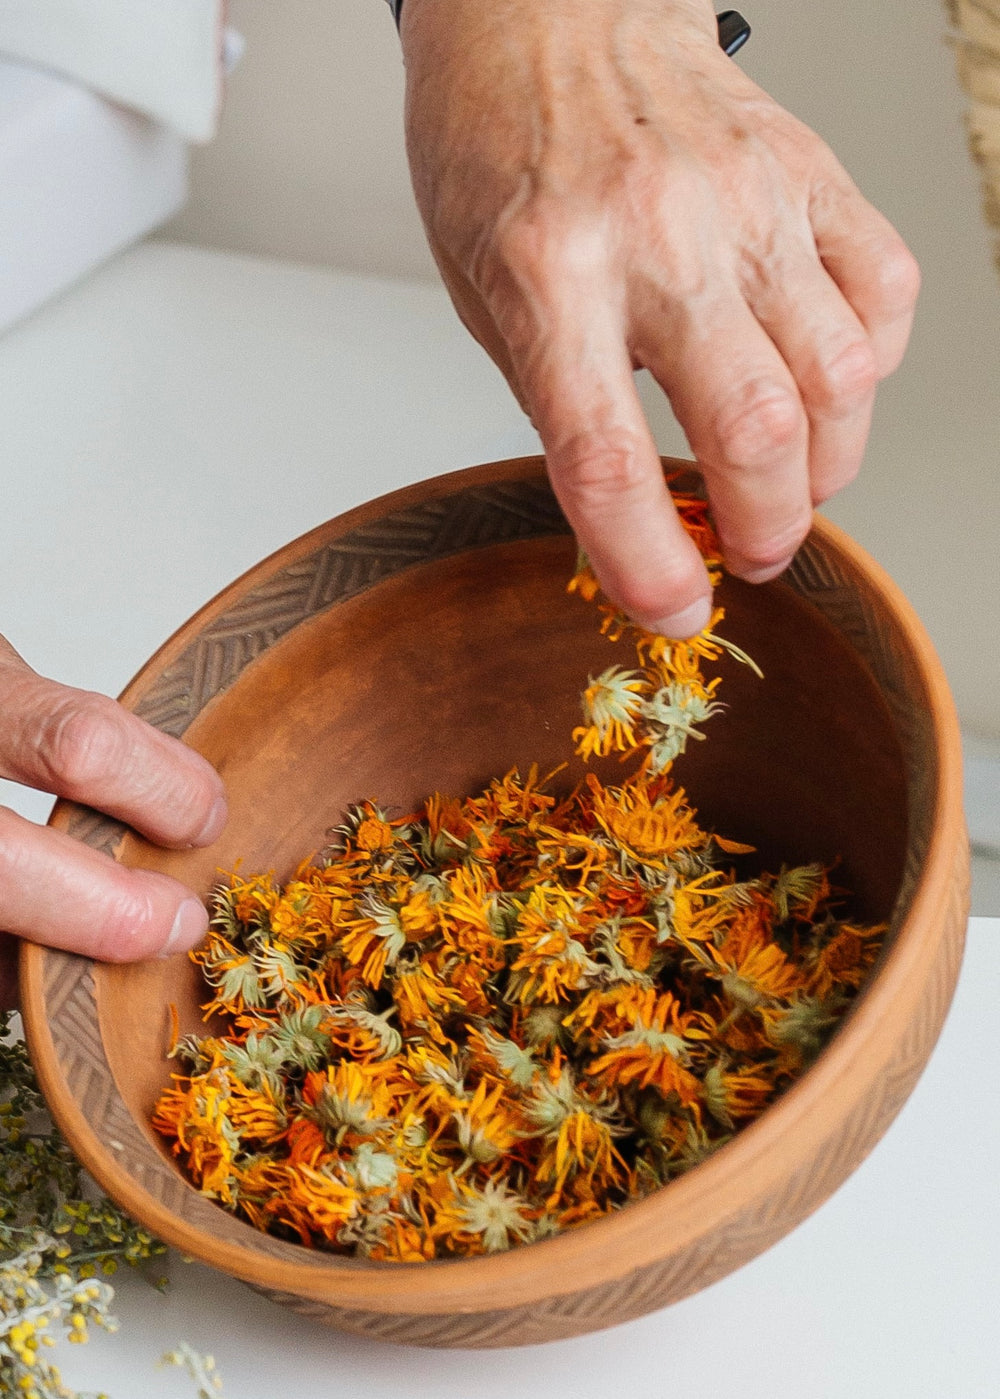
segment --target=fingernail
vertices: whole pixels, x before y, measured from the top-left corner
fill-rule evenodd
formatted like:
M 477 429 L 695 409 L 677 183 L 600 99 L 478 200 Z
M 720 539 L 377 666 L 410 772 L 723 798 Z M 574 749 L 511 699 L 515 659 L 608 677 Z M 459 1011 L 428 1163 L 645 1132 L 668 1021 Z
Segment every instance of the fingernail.
M 158 955 L 163 959 L 184 951 L 188 951 L 199 944 L 205 936 L 208 926 L 208 914 L 202 903 L 194 898 L 189 898 L 182 903 L 178 909 L 168 939 Z
M 206 846 L 214 842 L 221 834 L 224 829 L 228 819 L 228 807 L 225 797 L 220 796 L 216 800 L 206 821 L 201 831 L 192 844 L 199 846 Z
M 681 611 L 662 619 L 649 628 L 654 633 L 672 639 L 678 640 L 691 638 L 705 629 L 709 623 L 712 611 L 712 599 L 710 594 L 699 599 Z
M 740 569 L 730 568 L 732 572 L 744 581 L 753 584 L 758 584 L 771 581 L 785 571 L 792 561 L 792 555 L 779 564 L 774 564 L 763 567 Z

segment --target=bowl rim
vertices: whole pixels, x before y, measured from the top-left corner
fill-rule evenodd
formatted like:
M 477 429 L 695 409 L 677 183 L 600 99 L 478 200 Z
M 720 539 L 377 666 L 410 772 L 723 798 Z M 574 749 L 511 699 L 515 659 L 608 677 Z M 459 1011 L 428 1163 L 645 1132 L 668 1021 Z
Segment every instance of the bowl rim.
M 761 1202 L 760 1231 L 768 1236 L 767 1201 L 786 1174 L 783 1145 L 794 1137 L 806 1161 L 827 1142 L 839 1108 L 860 1098 L 856 1064 L 869 1063 L 868 1081 L 891 1068 L 882 1031 L 889 1008 L 915 1004 L 931 965 L 940 959 L 941 934 L 935 934 L 935 911 L 953 895 L 955 822 L 962 826 L 961 746 L 957 719 L 944 672 L 922 623 L 896 584 L 860 546 L 829 521 L 815 516 L 810 538 L 866 578 L 895 624 L 923 688 L 933 735 L 936 764 L 930 840 L 911 901 L 876 977 L 863 990 L 844 1024 L 813 1066 L 755 1121 L 704 1162 L 649 1197 L 557 1237 L 495 1255 L 412 1264 L 375 1263 L 303 1248 L 303 1261 L 287 1261 L 208 1234 L 170 1212 L 130 1174 L 91 1125 L 63 1078 L 46 1010 L 44 982 L 47 948 L 23 942 L 20 959 L 21 997 L 26 1038 L 45 1099 L 76 1155 L 112 1198 L 166 1243 L 257 1286 L 337 1306 L 411 1314 L 474 1313 L 534 1304 L 544 1299 L 617 1282 L 663 1261 L 665 1239 L 671 1254 L 707 1248 L 707 1240 L 732 1226 L 750 1196 Z M 320 525 L 267 556 L 217 593 L 159 647 L 122 692 L 122 702 L 133 707 L 145 688 L 213 618 L 277 570 L 308 554 L 321 542 L 414 503 L 447 496 L 462 486 L 538 476 L 545 464 L 541 457 L 526 457 L 451 472 L 375 498 Z M 829 1183 L 801 1180 L 784 1189 L 801 1197 L 800 1219 L 817 1207 L 848 1173 L 831 1167 Z M 664 459 L 667 469 L 691 472 L 693 463 Z M 60 803 L 51 820 L 64 823 L 70 804 Z M 871 1141 L 860 1143 L 862 1157 L 884 1131 L 884 1121 Z M 906 1100 L 907 1084 L 889 1117 Z

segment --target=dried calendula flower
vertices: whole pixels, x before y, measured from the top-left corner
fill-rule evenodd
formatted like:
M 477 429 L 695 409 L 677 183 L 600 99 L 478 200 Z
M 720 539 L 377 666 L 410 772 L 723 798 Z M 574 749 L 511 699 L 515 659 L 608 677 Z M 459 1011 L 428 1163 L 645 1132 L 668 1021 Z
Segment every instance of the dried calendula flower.
M 884 931 L 840 919 L 826 869 L 816 864 L 738 878 L 732 865 L 753 847 L 705 830 L 671 769 L 723 706 L 705 669 L 725 654 L 753 666 L 742 650 L 720 635 L 721 607 L 703 634 L 681 643 L 647 633 L 602 601 L 602 629 L 611 640 L 631 639 L 635 662 L 591 676 L 582 697 L 583 722 L 571 736 L 580 758 L 633 757 L 636 770 L 613 786 L 591 774 L 568 796 L 550 789 L 557 774 L 509 772 L 469 798 L 432 794 L 421 811 L 396 818 L 370 800 L 350 810 L 336 830 L 336 844 L 281 888 L 270 875 L 234 876 L 218 891 L 209 939 L 196 955 L 210 991 L 205 1013 L 227 1020 L 227 1032 L 177 1039 L 172 1050 L 185 1069 L 161 1098 L 154 1120 L 198 1187 L 255 1225 L 307 1245 L 407 1263 L 509 1249 L 591 1220 L 655 1189 L 702 1161 L 774 1100 L 817 1054 L 870 970 Z M 678 496 L 678 508 L 717 582 L 722 558 L 703 501 Z M 589 600 L 598 596 L 597 581 L 583 559 L 569 588 Z

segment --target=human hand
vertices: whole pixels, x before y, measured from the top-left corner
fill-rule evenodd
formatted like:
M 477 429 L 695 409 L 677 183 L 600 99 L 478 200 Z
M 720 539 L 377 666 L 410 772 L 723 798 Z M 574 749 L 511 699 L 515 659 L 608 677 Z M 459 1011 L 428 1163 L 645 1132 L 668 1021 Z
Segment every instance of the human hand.
M 707 0 L 430 0 L 404 0 L 401 29 L 407 73 L 407 140 L 415 191 L 435 257 L 462 320 L 501 369 L 541 436 L 554 489 L 607 594 L 649 630 L 681 638 L 708 623 L 711 593 L 703 564 L 672 510 L 656 451 L 635 390 L 633 369 L 646 366 L 665 390 L 701 466 L 729 571 L 754 583 L 784 570 L 810 527 L 812 508 L 852 480 L 864 454 L 877 382 L 898 367 L 907 342 L 920 280 L 915 261 L 888 222 L 865 201 L 825 144 L 754 85 L 718 46 L 715 15 Z
M 105 696 L 76 690 L 38 676 L 0 636 L 0 776 L 92 806 L 131 825 L 158 845 L 180 849 L 214 842 L 226 823 L 226 805 L 221 779 L 201 756 L 175 739 L 158 732 Z M 185 950 L 199 943 L 207 928 L 207 910 L 188 888 L 164 874 L 128 869 L 57 830 L 40 827 L 0 807 L 0 962 L 0 1008 L 12 1006 L 16 995 L 13 954 L 16 936 L 110 961 L 131 961 Z

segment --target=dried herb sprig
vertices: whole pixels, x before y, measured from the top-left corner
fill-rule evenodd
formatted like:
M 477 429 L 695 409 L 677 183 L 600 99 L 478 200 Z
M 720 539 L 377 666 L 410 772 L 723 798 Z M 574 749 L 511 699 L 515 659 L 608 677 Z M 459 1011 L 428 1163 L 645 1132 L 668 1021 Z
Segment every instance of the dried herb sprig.
M 213 1355 L 204 1355 L 196 1351 L 187 1342 L 182 1342 L 173 1350 L 162 1355 L 159 1362 L 161 1367 L 171 1366 L 184 1370 L 197 1386 L 196 1399 L 218 1399 L 222 1394 L 222 1384 Z
M 618 751 L 640 763 L 618 786 L 590 776 L 569 795 L 556 795 L 536 770 L 509 773 L 469 799 L 433 795 L 420 812 L 394 820 L 370 800 L 347 812 L 333 849 L 282 887 L 269 875 L 233 876 L 216 893 L 210 939 L 194 956 L 214 994 L 205 1009 L 226 1021 L 225 1033 L 185 1037 L 172 1050 L 185 1067 L 158 1103 L 154 1121 L 201 1190 L 259 1227 L 310 1245 L 400 1262 L 489 1252 L 553 1235 L 649 1193 L 705 1158 L 775 1099 L 817 1054 L 873 963 L 883 931 L 841 919 L 826 870 L 814 865 L 738 879 L 731 861 L 751 848 L 705 831 L 669 769 L 720 706 L 702 668 L 737 648 L 719 637 L 720 608 L 701 637 L 679 643 L 645 633 L 605 602 L 602 627 L 612 640 L 632 637 L 636 665 L 610 668 L 588 684 L 574 744 L 585 759 Z M 681 497 L 681 514 L 717 579 L 720 554 L 702 502 Z M 591 599 L 598 586 L 584 560 L 570 587 Z
M 48 1115 L 24 1044 L 18 1033 L 17 1016 L 0 1010 L 0 1394 L 27 1399 L 87 1399 L 67 1387 L 50 1355 L 60 1341 L 85 1343 L 93 1326 L 113 1333 L 119 1324 L 111 1311 L 114 1293 L 106 1279 L 122 1264 L 141 1266 L 165 1253 L 165 1247 L 94 1188 Z

